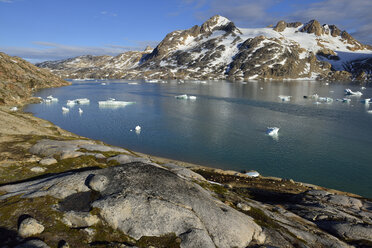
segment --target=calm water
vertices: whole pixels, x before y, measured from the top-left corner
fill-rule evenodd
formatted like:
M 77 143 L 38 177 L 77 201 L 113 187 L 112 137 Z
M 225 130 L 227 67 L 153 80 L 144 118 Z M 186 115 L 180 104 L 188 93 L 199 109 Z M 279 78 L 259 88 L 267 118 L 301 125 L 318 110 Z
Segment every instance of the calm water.
M 282 177 L 315 184 L 372 197 L 372 114 L 367 113 L 368 106 L 360 103 L 361 99 L 372 96 L 372 88 L 364 89 L 362 98 L 352 97 L 350 104 L 335 101 L 331 104 L 316 105 L 312 99 L 304 99 L 303 96 L 317 93 L 321 96 L 328 96 L 335 99 L 344 97 L 344 88 L 349 87 L 353 90 L 360 90 L 360 86 L 328 85 L 324 83 L 306 82 L 251 82 L 247 84 L 216 81 L 203 84 L 189 82 L 180 85 L 175 81 L 159 84 L 144 83 L 138 80 L 138 85 L 127 84 L 134 81 L 113 81 L 102 81 L 108 85 L 101 85 L 101 81 L 74 82 L 71 86 L 43 90 L 35 94 L 44 98 L 49 95 L 59 98 L 59 103 L 29 105 L 26 110 L 63 128 L 77 134 L 141 152 L 224 169 L 243 170 L 255 169 L 264 175 Z M 105 100 L 111 97 L 124 101 L 133 101 L 137 103 L 121 108 L 99 108 L 97 101 Z M 61 107 L 66 105 L 66 100 L 86 97 L 91 101 L 89 105 L 76 105 L 66 114 L 62 114 Z M 280 127 L 278 139 L 265 135 L 265 131 L 268 126 Z M 197 95 L 197 100 L 180 100 L 173 97 L 182 94 Z M 289 95 L 293 96 L 290 102 L 281 102 L 277 95 Z M 142 127 L 140 134 L 129 130 L 134 129 L 137 124 Z M 77 112 L 79 107 L 84 111 L 81 115 Z

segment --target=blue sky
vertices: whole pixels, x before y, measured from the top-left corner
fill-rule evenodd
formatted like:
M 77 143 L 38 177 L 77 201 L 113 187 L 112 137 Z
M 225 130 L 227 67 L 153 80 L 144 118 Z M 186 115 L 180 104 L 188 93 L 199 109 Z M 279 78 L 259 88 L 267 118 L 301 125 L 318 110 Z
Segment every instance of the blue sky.
M 312 19 L 317 19 L 322 23 L 335 24 L 342 29 L 345 29 L 361 41 L 370 44 L 372 43 L 372 18 L 370 14 L 372 7 L 372 0 L 253 0 L 160 0 L 156 1 L 144 0 L 131 1 L 125 0 L 0 0 L 0 29 L 3 33 L 0 37 L 0 51 L 27 59 L 34 62 L 67 58 L 87 54 L 100 55 L 105 54 L 114 55 L 129 50 L 142 50 L 147 45 L 155 46 L 171 31 L 190 28 L 194 25 L 199 25 L 215 14 L 220 14 L 230 19 L 239 27 L 261 27 L 274 24 L 279 20 L 307 22 Z

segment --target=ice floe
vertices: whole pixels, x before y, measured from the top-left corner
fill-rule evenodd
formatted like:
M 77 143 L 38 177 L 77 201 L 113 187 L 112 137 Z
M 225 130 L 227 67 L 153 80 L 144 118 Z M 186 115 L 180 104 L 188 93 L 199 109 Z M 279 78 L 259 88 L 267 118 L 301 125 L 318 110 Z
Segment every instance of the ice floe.
M 63 107 L 62 108 L 62 112 L 65 113 L 69 112 L 69 108 Z
M 56 98 L 51 95 L 47 97 L 45 97 L 47 98 L 42 100 L 46 103 L 58 102 L 58 98 Z
M 85 105 L 90 104 L 90 100 L 87 98 L 78 98 L 80 99 L 71 100 L 67 100 L 66 104 L 69 106 L 74 106 L 76 104 Z
M 278 96 L 281 100 L 282 101 L 290 101 L 291 96 L 280 95 Z
M 345 94 L 348 95 L 360 96 L 363 95 L 360 91 L 353 92 L 351 89 L 345 89 Z
M 261 175 L 256 171 L 250 171 L 244 174 L 248 175 L 246 176 L 254 177 L 258 177 Z
M 78 110 L 80 115 L 81 113 L 82 115 L 83 111 L 80 107 Z
M 266 134 L 272 136 L 278 135 L 278 132 L 280 128 L 276 127 L 267 127 Z
M 99 107 L 106 108 L 113 108 L 124 107 L 135 103 L 135 102 L 117 101 L 117 100 L 113 98 L 109 98 L 108 100 L 104 101 L 98 101 Z
M 187 100 L 187 99 L 191 100 L 195 100 L 198 98 L 195 96 L 189 96 L 186 94 L 181 94 L 183 95 L 178 95 L 174 97 L 177 99 L 182 99 Z

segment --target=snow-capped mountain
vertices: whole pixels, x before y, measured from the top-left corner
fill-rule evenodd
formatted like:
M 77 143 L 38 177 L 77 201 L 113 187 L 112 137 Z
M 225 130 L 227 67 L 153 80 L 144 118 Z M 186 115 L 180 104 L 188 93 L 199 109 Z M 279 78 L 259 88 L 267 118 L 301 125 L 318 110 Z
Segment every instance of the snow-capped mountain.
M 151 78 L 157 78 L 170 79 L 174 78 L 195 79 L 223 79 L 238 80 L 261 79 L 313 79 L 348 80 L 352 78 L 363 80 L 370 79 L 372 75 L 372 47 L 361 43 L 356 40 L 345 31 L 341 31 L 334 25 L 321 25 L 318 21 L 313 20 L 305 24 L 299 22 L 289 23 L 280 20 L 275 27 L 257 28 L 237 28 L 233 22 L 222 16 L 215 15 L 200 26 L 195 26 L 189 29 L 171 32 L 163 39 L 155 49 L 142 52 L 126 52 L 115 57 L 103 56 L 84 56 L 62 61 L 40 63 L 38 66 L 52 69 L 56 73 L 71 78 Z

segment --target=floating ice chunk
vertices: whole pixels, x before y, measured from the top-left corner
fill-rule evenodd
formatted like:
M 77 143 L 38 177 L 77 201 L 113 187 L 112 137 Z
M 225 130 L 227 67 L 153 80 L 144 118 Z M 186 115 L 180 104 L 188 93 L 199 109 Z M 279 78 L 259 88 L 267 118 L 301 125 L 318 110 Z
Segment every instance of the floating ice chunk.
M 106 83 L 101 83 L 101 85 L 106 85 Z
M 136 82 L 130 82 L 132 83 L 128 83 L 128 85 L 138 85 L 138 83 Z
M 81 113 L 82 115 L 83 111 L 80 107 L 78 110 L 80 115 Z
M 269 134 L 267 135 L 273 136 L 278 135 L 279 128 L 277 127 L 267 127 L 266 134 Z
M 363 95 L 360 91 L 353 92 L 351 89 L 345 89 L 345 94 L 348 95 L 360 96 Z
M 318 102 L 314 102 L 314 104 L 319 105 L 323 103 L 316 101 Z
M 196 100 L 198 98 L 195 96 L 188 96 L 188 99 L 192 100 Z
M 264 90 L 264 88 L 262 87 L 260 87 L 260 90 Z
M 146 82 L 151 83 L 158 83 L 159 81 L 160 80 L 153 79 L 151 80 L 146 80 Z
M 175 96 L 176 99 L 188 99 L 188 98 L 187 94 L 185 94 L 181 95 Z
M 18 110 L 18 108 L 16 106 L 11 108 L 10 107 L 10 111 L 14 112 Z
M 135 130 L 136 134 L 140 134 L 141 130 L 141 128 L 138 124 L 135 128 Z
M 80 98 L 82 99 L 78 99 L 74 100 L 76 101 L 76 103 L 83 105 L 91 103 L 89 102 L 91 101 L 87 98 Z
M 51 95 L 46 98 L 47 99 L 48 99 L 52 102 L 58 102 L 58 98 L 56 98 Z
M 372 110 L 368 110 L 367 112 L 368 114 L 372 114 Z
M 278 97 L 283 101 L 290 101 L 291 96 L 279 95 Z
M 371 100 L 372 99 L 368 98 L 360 101 L 365 104 L 369 104 Z
M 62 108 L 62 112 L 66 113 L 69 112 L 69 108 L 63 107 Z
M 256 171 L 250 171 L 246 173 L 245 174 L 251 177 L 257 177 L 261 175 Z
M 76 103 L 76 101 L 74 100 L 67 100 L 66 105 L 70 106 L 74 106 Z
M 310 96 L 312 97 L 310 98 L 316 99 L 320 96 L 318 94 L 314 94 Z
M 365 90 L 367 88 L 365 87 L 361 87 L 361 90 Z
M 118 101 L 117 101 L 113 98 L 109 98 L 108 100 L 104 101 L 98 101 L 99 107 L 102 108 L 100 107 L 106 108 L 104 107 L 111 108 L 124 107 L 136 103 L 134 102 Z
M 333 98 L 327 97 L 318 97 L 318 101 L 321 102 L 325 102 L 329 103 L 333 102 Z

